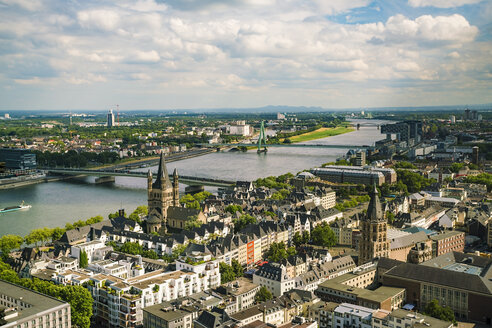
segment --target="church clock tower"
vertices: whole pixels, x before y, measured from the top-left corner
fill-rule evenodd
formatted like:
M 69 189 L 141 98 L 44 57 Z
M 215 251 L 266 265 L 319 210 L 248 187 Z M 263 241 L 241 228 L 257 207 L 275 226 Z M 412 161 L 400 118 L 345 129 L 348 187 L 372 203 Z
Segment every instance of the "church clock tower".
M 376 187 L 375 185 L 371 195 L 371 199 L 368 206 L 366 217 L 360 222 L 361 236 L 361 240 L 359 246 L 359 265 L 369 262 L 378 257 L 389 257 L 390 247 L 390 243 L 387 237 L 387 223 L 382 212 L 381 205 Z
M 147 188 L 148 194 L 148 208 L 147 233 L 156 232 L 160 230 L 166 232 L 167 214 L 167 209 L 173 205 L 173 186 L 170 180 L 164 158 L 164 153 L 161 154 L 156 181 L 152 182 L 152 172 L 149 170 L 147 177 L 148 184 Z

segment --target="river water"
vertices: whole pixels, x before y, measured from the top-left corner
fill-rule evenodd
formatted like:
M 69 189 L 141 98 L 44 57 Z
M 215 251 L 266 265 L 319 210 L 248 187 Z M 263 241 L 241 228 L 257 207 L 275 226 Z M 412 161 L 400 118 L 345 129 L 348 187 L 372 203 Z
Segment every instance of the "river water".
M 34 228 L 63 226 L 68 223 L 98 215 L 105 216 L 123 207 L 128 213 L 140 205 L 146 204 L 146 179 L 126 177 L 116 177 L 115 184 L 105 185 L 95 185 L 92 176 L 79 180 L 45 183 L 8 190 L 0 190 L 0 208 L 19 204 L 22 200 L 33 206 L 30 210 L 13 212 L 0 214 L 0 236 L 6 234 L 14 234 L 25 235 Z M 224 152 L 214 153 L 167 164 L 170 174 L 176 167 L 179 174 L 211 177 L 235 180 L 254 180 L 260 177 L 283 174 L 289 172 L 295 174 L 300 171 L 318 166 L 324 163 L 333 161 L 346 153 L 348 149 L 308 148 L 271 148 L 264 154 L 257 154 L 255 149 L 247 152 Z M 318 144 L 330 144 L 373 145 L 375 141 L 383 138 L 376 126 L 362 126 L 360 130 L 340 135 L 308 142 Z M 371 124 L 379 124 L 383 121 L 370 120 Z M 358 120 L 361 124 L 366 121 Z M 154 166 L 153 171 L 158 170 Z M 181 186 L 182 192 L 185 186 Z

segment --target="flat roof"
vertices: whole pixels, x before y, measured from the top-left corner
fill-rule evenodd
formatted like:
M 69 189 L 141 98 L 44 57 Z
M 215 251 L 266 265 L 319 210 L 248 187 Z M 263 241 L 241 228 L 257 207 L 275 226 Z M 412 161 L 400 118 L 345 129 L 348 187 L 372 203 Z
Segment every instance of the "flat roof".
M 359 316 L 363 318 L 370 316 L 375 310 L 365 307 L 353 304 L 345 303 L 341 303 L 335 310 L 336 312 L 345 314 L 348 313 L 355 313 Z
M 31 306 L 30 307 L 18 308 L 18 315 L 6 320 L 9 323 L 20 321 L 39 314 L 45 311 L 55 310 L 56 308 L 71 307 L 68 303 L 57 299 L 11 283 L 0 279 L 0 294 L 19 300 Z
M 454 263 L 447 266 L 443 267 L 443 269 L 449 270 L 457 272 L 461 272 L 469 274 L 477 275 L 481 275 L 483 269 L 480 267 L 475 266 L 462 263 Z
M 155 305 L 143 308 L 143 311 L 153 315 L 169 322 L 170 321 L 174 321 L 176 320 L 192 314 L 190 312 L 175 308 L 171 306 L 169 307 L 165 307 L 161 304 L 157 304 Z

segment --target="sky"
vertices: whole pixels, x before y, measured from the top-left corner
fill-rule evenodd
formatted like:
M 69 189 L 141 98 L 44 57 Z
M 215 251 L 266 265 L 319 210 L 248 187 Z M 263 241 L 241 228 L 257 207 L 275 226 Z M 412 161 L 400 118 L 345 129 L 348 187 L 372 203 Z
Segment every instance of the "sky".
M 492 0 L 152 0 L 0 0 L 0 110 L 75 109 L 109 109 L 119 105 L 120 110 L 153 109 L 248 108 L 270 105 L 317 106 L 328 108 L 363 108 L 397 106 L 430 106 L 492 103 Z

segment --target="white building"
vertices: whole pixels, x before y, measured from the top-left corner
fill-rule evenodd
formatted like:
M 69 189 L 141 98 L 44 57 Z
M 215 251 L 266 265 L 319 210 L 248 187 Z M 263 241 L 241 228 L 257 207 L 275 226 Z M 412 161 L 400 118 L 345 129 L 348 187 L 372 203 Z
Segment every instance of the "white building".
M 249 136 L 253 134 L 253 128 L 249 125 L 245 124 L 245 121 L 238 121 L 237 124 L 233 125 L 230 125 L 228 130 L 230 134 L 234 135 Z
M 211 261 L 204 263 L 196 262 L 196 265 L 183 263 L 179 264 L 181 270 L 171 272 L 155 271 L 131 279 L 123 279 L 103 274 L 98 274 L 91 277 L 88 288 L 94 299 L 93 312 L 95 326 L 133 327 L 142 325 L 143 321 L 142 308 L 187 296 L 216 287 L 220 284 L 220 277 L 218 261 Z
M 104 256 L 105 252 L 111 250 L 111 247 L 106 246 L 102 240 L 95 240 L 71 246 L 71 257 L 75 258 L 80 262 L 80 256 L 83 250 L 87 255 L 89 265 L 94 259 L 100 259 Z M 104 255 L 100 252 L 103 251 Z
M 286 267 L 284 265 L 277 263 L 266 263 L 258 270 L 257 270 L 253 276 L 253 283 L 266 287 L 273 295 L 277 297 L 282 295 L 286 292 L 294 288 L 295 288 L 295 279 L 290 278 L 287 273 Z
M 337 306 L 329 316 L 328 314 L 328 320 L 331 320 L 331 325 L 327 326 L 334 328 L 372 328 L 372 315 L 376 310 L 365 307 L 347 303 L 341 303 L 338 307 Z

